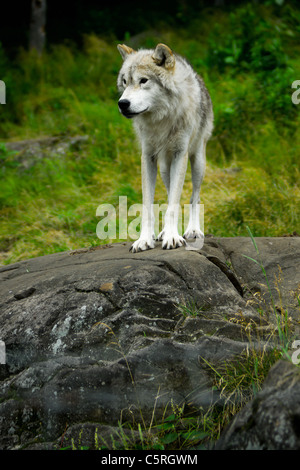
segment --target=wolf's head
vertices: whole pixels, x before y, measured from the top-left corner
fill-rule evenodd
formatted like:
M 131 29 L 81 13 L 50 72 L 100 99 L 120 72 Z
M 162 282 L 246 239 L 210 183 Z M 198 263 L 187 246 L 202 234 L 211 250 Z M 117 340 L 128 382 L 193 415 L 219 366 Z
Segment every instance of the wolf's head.
M 143 50 L 135 51 L 131 48 L 125 45 L 117 45 L 118 49 L 123 59 L 123 65 L 119 73 L 117 85 L 121 95 L 120 99 L 118 103 L 120 112 L 127 118 L 132 118 L 142 114 L 151 113 L 155 115 L 158 119 L 163 117 L 167 112 L 170 95 L 174 89 L 174 79 L 173 79 L 176 61 L 173 53 L 169 47 L 163 44 L 158 44 L 154 50 Z

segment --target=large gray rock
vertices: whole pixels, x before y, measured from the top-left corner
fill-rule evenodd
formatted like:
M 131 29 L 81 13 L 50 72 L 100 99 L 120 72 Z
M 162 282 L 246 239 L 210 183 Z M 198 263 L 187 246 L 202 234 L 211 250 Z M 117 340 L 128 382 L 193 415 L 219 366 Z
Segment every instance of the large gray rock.
M 129 244 L 115 244 L 40 257 L 0 268 L 0 339 L 6 343 L 7 364 L 0 368 L 0 449 L 11 449 L 23 447 L 54 448 L 67 436 L 81 429 L 91 436 L 95 425 L 104 432 L 124 421 L 149 423 L 166 413 L 171 404 L 192 407 L 208 407 L 221 397 L 212 388 L 211 380 L 202 360 L 214 363 L 240 355 L 250 345 L 256 347 L 256 328 L 247 328 L 248 323 L 259 328 L 259 348 L 265 335 L 270 347 L 269 330 L 276 327 L 276 320 L 272 314 L 270 297 L 264 277 L 258 265 L 244 255 L 255 258 L 257 254 L 249 238 L 207 238 L 201 251 L 188 251 L 183 248 L 164 252 L 159 245 L 153 250 L 135 254 L 129 252 Z M 281 295 L 274 300 L 285 302 L 295 324 L 299 321 L 296 292 L 299 287 L 299 264 L 300 238 L 269 239 L 257 240 L 274 295 L 278 293 L 272 275 L 281 267 Z M 262 316 L 257 305 L 268 313 Z M 89 447 L 94 445 L 86 438 Z

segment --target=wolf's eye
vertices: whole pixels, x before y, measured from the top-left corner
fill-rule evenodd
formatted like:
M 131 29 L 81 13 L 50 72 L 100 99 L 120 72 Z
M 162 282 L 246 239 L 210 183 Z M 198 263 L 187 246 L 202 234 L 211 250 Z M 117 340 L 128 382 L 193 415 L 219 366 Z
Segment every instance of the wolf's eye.
M 140 84 L 144 84 L 149 80 L 146 78 L 141 78 L 140 80 Z

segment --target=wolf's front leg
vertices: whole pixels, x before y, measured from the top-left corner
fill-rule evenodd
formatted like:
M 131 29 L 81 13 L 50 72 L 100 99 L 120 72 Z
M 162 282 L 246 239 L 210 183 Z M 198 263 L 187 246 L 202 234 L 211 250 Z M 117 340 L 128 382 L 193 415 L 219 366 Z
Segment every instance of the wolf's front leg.
M 168 198 L 168 207 L 165 216 L 165 223 L 163 231 L 159 235 L 158 239 L 162 239 L 162 249 L 171 249 L 186 245 L 186 241 L 178 232 L 178 222 L 180 206 L 180 199 L 186 172 L 188 155 L 187 153 L 179 153 L 174 156 L 170 166 L 170 184 Z
M 142 158 L 142 182 L 143 202 L 143 206 L 141 228 L 140 238 L 134 242 L 129 250 L 134 253 L 151 249 L 155 247 L 154 222 L 153 204 L 157 172 L 157 160 L 143 153 Z

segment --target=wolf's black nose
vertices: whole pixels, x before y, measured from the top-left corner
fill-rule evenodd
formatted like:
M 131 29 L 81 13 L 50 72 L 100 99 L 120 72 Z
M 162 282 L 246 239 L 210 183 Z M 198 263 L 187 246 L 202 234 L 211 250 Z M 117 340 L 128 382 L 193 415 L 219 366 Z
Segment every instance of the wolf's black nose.
M 119 100 L 118 104 L 121 111 L 125 111 L 128 110 L 128 109 L 130 105 L 130 101 L 126 99 L 123 99 Z

